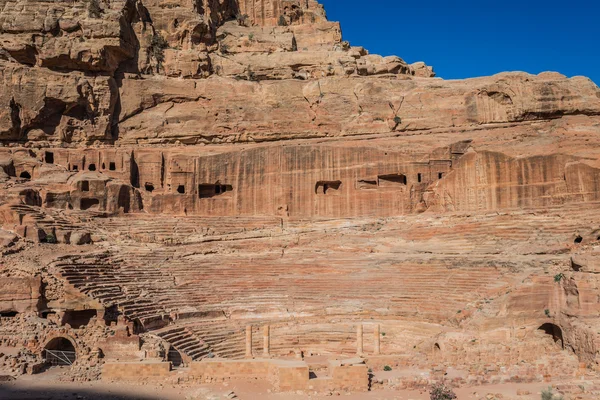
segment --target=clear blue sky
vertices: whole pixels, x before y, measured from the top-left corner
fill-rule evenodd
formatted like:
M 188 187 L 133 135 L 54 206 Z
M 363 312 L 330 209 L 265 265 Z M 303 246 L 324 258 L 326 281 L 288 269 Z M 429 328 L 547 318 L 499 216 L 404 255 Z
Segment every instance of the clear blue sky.
M 534 73 L 545 71 L 557 71 L 569 76 L 586 75 L 600 85 L 600 1 L 596 0 L 502 0 L 437 0 L 415 1 L 385 0 L 319 0 L 325 6 L 329 20 L 341 22 L 344 39 L 355 45 L 363 46 L 372 53 L 386 55 L 397 55 L 408 62 L 423 61 L 434 67 L 438 76 L 448 79 L 490 75 L 504 71 L 523 71 Z

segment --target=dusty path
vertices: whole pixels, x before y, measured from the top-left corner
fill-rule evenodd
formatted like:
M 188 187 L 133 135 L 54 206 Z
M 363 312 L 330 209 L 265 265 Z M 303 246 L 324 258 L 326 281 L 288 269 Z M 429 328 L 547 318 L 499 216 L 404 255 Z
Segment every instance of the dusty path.
M 150 400 L 215 400 L 228 399 L 227 394 L 234 392 L 239 400 L 298 400 L 305 399 L 324 400 L 339 397 L 335 394 L 331 395 L 326 394 L 318 395 L 307 393 L 270 393 L 268 383 L 237 383 L 221 385 L 204 385 L 196 387 L 188 387 L 164 385 L 107 384 L 103 382 L 60 382 L 52 381 L 45 377 L 41 379 L 37 376 L 27 376 L 16 381 L 0 384 L 0 400 Z M 521 384 L 491 385 L 457 389 L 458 399 L 483 399 L 489 394 L 501 394 L 504 400 L 538 400 L 542 389 L 547 388 L 547 384 L 535 383 L 533 384 Z M 366 393 L 348 394 L 340 394 L 345 400 L 429 400 L 428 392 L 381 390 Z M 518 391 L 527 394 L 517 395 Z

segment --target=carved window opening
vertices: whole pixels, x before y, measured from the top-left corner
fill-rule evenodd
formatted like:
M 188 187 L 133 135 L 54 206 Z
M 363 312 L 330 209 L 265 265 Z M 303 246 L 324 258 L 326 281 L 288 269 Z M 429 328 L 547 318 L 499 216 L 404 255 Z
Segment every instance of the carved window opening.
M 29 172 L 25 171 L 23 171 L 22 173 L 21 171 L 20 178 L 29 180 L 30 178 L 31 180 L 31 174 Z
M 377 189 L 378 184 L 377 180 L 361 179 L 363 180 L 358 180 L 357 185 L 357 189 L 365 190 L 372 189 Z
M 322 195 L 332 194 L 340 189 L 342 182 L 340 181 L 318 181 L 315 186 L 315 193 L 318 194 L 324 194 Z
M 81 191 L 84 192 L 89 192 L 90 188 L 89 183 L 89 181 L 82 181 L 81 184 Z
M 144 187 L 146 191 L 150 192 L 150 193 L 154 191 L 154 185 L 151 183 L 145 183 Z
M 78 165 L 73 165 L 72 168 L 73 171 L 78 171 Z
M 221 195 L 225 194 L 225 193 L 233 191 L 232 185 L 224 184 L 200 184 L 198 187 L 198 192 L 199 198 L 210 198 Z
M 562 329 L 556 325 L 551 323 L 546 323 L 541 326 L 537 329 L 544 331 L 544 333 L 552 337 L 555 343 L 559 344 L 564 350 L 564 345 Z
M 579 244 L 583 242 L 583 237 L 579 235 L 575 238 L 574 242 L 575 244 Z
M 81 210 L 87 210 L 98 206 L 99 204 L 99 200 L 94 198 L 82 198 L 81 201 L 80 206 Z
M 88 168 L 89 171 L 96 171 L 96 165 L 92 163 L 92 164 L 89 165 Z
M 68 324 L 75 329 L 79 329 L 89 325 L 91 319 L 97 316 L 97 310 L 81 310 L 79 311 L 65 311 L 62 321 L 62 324 Z
M 177 188 L 177 192 L 180 194 L 185 194 L 185 186 L 183 185 L 179 185 Z
M 422 183 L 422 174 L 420 173 L 418 173 L 417 176 L 418 183 Z
M 384 187 L 390 187 L 407 186 L 407 177 L 402 174 L 389 174 L 387 175 L 382 175 L 378 176 L 378 180 L 379 186 Z
M 56 315 L 56 312 L 52 311 L 43 311 L 40 316 L 42 317 L 40 318 L 49 319 L 47 318 L 51 315 Z
M 105 170 L 106 168 L 105 163 L 102 163 L 102 170 Z
M 0 312 L 0 317 L 5 318 L 15 318 L 19 313 L 15 311 L 6 311 L 4 312 Z
M 438 175 L 438 179 L 442 180 L 441 179 L 443 178 L 444 174 L 443 172 L 439 172 Z
M 53 152 L 47 152 L 49 151 L 45 152 L 45 162 L 49 164 L 53 164 L 54 162 L 54 156 Z
M 116 163 L 114 162 L 110 162 L 109 165 L 109 170 L 114 171 L 116 170 Z

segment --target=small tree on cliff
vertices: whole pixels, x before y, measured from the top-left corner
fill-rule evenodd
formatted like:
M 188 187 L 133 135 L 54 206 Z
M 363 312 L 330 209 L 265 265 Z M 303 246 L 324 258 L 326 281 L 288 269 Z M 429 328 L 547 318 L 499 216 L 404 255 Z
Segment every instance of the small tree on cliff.
M 453 400 L 458 398 L 451 388 L 445 385 L 445 384 L 441 382 L 432 385 L 430 391 L 430 400 Z
M 159 33 L 154 33 L 151 39 L 150 45 L 148 51 L 151 56 L 156 60 L 158 69 L 160 69 L 165 59 L 164 50 L 169 47 L 168 43 L 164 37 Z

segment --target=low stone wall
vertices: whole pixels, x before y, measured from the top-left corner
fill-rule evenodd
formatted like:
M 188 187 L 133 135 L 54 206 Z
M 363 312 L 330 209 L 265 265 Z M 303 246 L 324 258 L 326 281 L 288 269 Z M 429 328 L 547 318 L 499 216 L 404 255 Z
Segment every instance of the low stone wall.
M 309 386 L 309 367 L 304 361 L 288 361 L 272 360 L 270 366 L 270 373 L 269 380 L 273 383 L 275 391 L 287 392 L 301 390 L 306 390 Z
M 102 380 L 107 381 L 142 381 L 150 379 L 163 378 L 168 377 L 171 370 L 171 362 L 108 362 L 103 365 L 102 372 Z
M 330 365 L 330 371 L 332 379 L 330 390 L 336 390 L 356 392 L 368 390 L 369 384 L 369 374 L 367 365 L 363 363 L 349 363 L 345 364 L 337 362 L 332 362 Z
M 193 362 L 190 364 L 191 370 L 190 374 L 197 380 L 203 383 L 228 380 L 243 380 L 264 379 L 268 377 L 270 372 L 270 360 L 237 360 L 215 359 L 206 359 L 199 362 Z
M 361 359 L 355 359 L 343 361 L 334 361 L 330 363 L 329 370 L 331 376 L 319 379 L 310 379 L 309 368 L 305 361 L 270 360 L 268 359 L 242 360 L 206 359 L 199 362 L 191 362 L 191 375 L 195 381 L 202 383 L 219 382 L 230 380 L 266 380 L 272 383 L 275 391 L 288 392 L 302 390 L 313 390 L 317 391 L 334 390 L 359 392 L 368 390 L 369 386 L 368 368 Z

